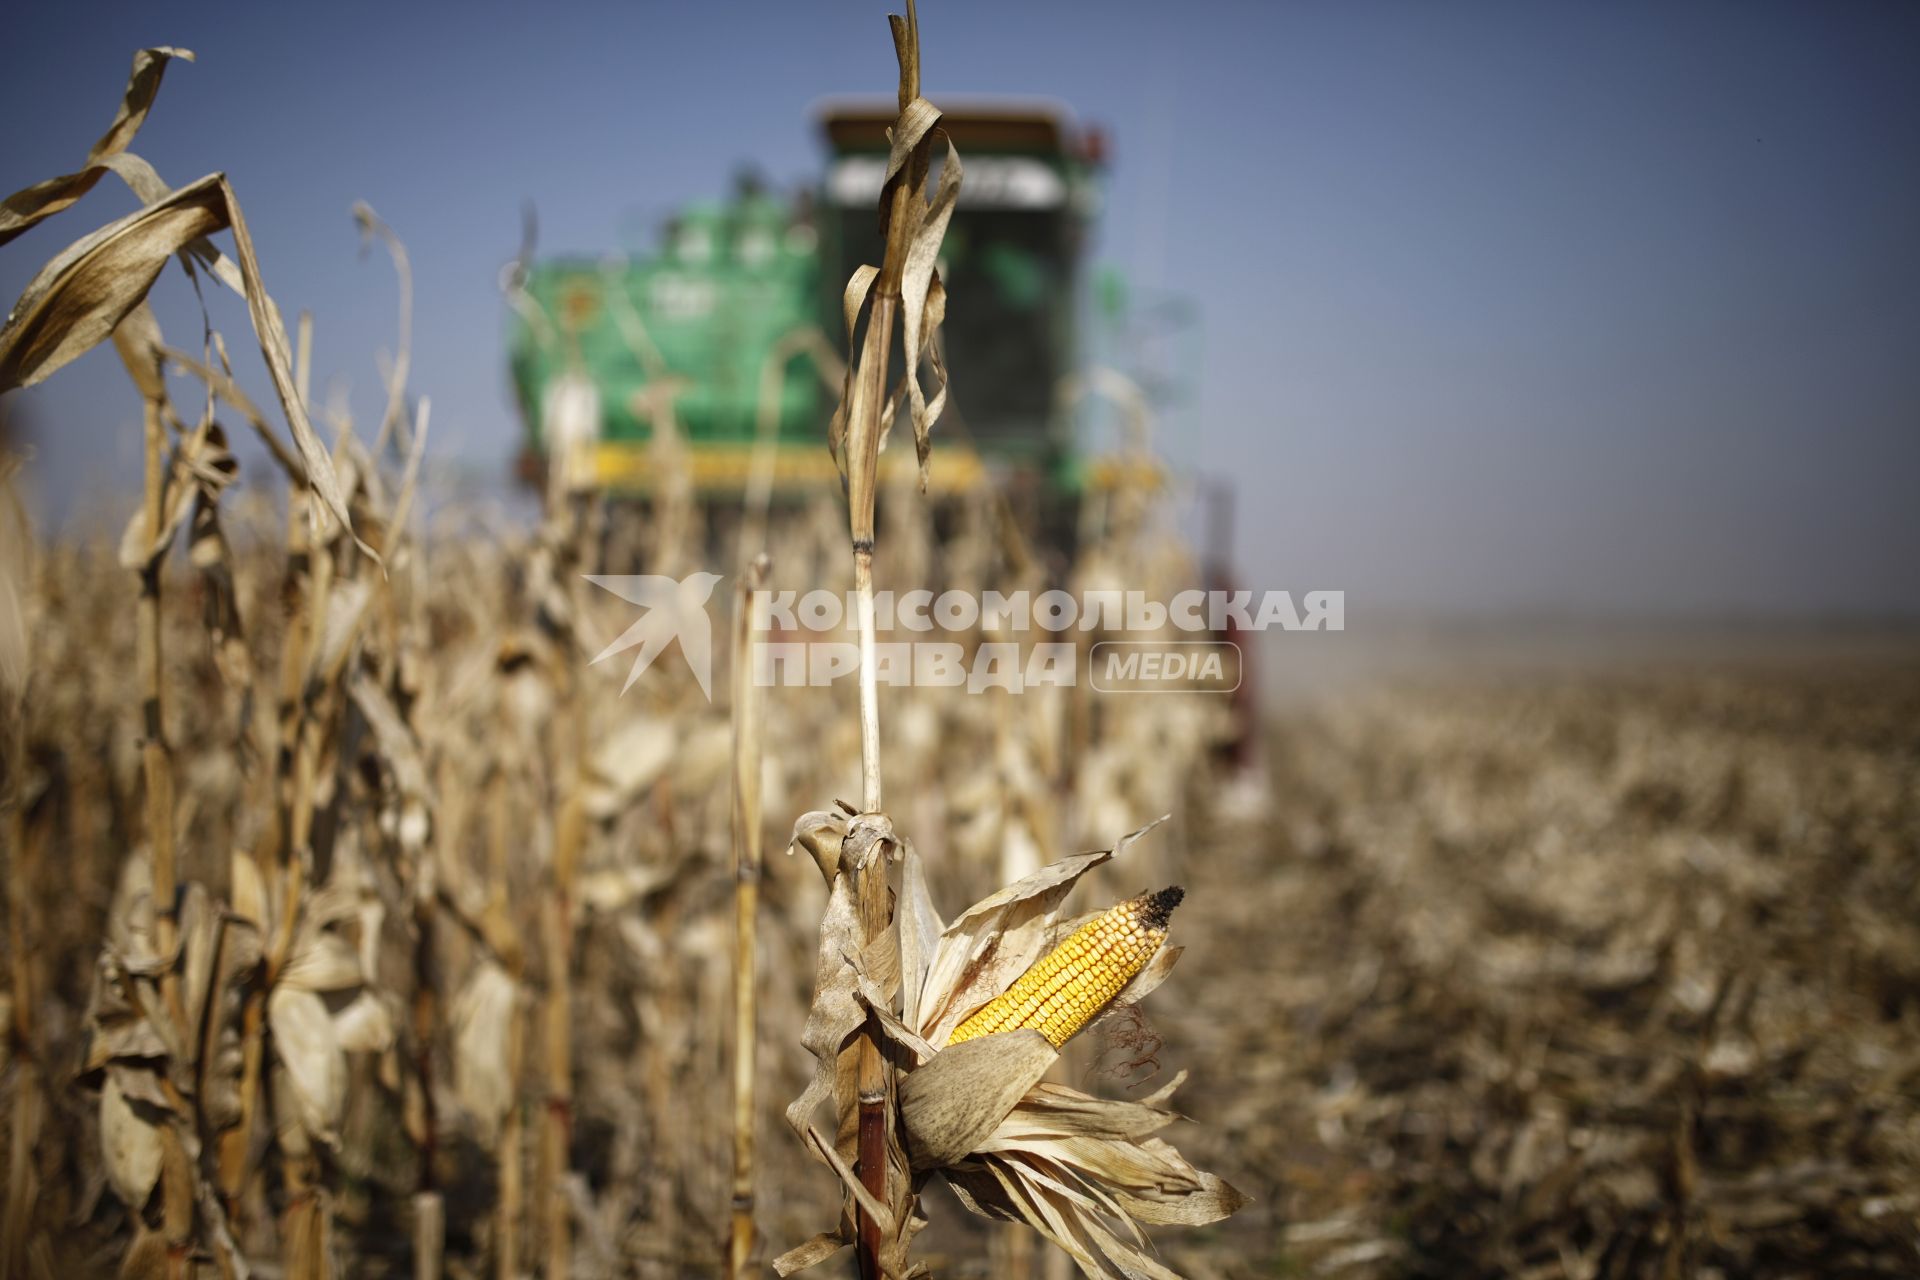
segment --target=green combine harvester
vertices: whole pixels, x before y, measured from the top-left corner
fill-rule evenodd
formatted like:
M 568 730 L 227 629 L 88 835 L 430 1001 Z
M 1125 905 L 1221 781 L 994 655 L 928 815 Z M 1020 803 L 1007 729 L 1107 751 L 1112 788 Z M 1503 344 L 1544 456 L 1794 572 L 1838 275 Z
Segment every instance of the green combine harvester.
M 828 163 L 818 188 L 789 203 L 744 184 L 730 202 L 689 207 L 670 223 L 658 255 L 642 260 L 553 259 L 518 268 L 513 279 L 512 375 L 528 434 L 520 471 L 531 482 L 586 490 L 645 497 L 666 473 L 658 446 L 664 423 L 678 439 L 677 468 L 700 494 L 716 499 L 760 484 L 772 497 L 818 492 L 836 476 L 824 442 L 846 353 L 840 294 L 852 269 L 882 256 L 878 208 L 893 109 L 830 109 L 821 117 Z M 962 191 L 944 243 L 941 271 L 950 297 L 942 346 L 954 390 L 937 432 L 929 486 L 944 495 L 992 482 L 1063 494 L 1122 481 L 1143 463 L 1086 462 L 1075 445 L 1072 384 L 1082 356 L 1083 254 L 1099 204 L 1101 135 L 1077 130 L 1058 110 L 980 109 L 947 113 L 944 122 L 966 164 Z M 913 465 L 911 442 L 884 455 L 885 468 Z

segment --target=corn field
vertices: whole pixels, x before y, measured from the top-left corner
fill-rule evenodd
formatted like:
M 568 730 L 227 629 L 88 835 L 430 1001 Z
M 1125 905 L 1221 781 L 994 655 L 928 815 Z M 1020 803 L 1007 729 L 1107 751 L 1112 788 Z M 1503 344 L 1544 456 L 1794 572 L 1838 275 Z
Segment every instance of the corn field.
M 843 484 L 774 510 L 692 502 L 670 479 L 646 507 L 555 485 L 531 529 L 433 492 L 431 398 L 408 384 L 405 244 L 367 207 L 355 216 L 401 274 L 403 307 L 380 420 L 357 423 L 313 397 L 315 317 L 286 322 L 224 176 L 172 186 L 130 149 L 178 49 L 142 50 L 115 121 L 81 166 L 6 201 L 0 243 L 34 254 L 85 226 L 91 187 L 124 181 L 144 206 L 54 252 L 0 333 L 0 389 L 28 386 L 111 340 L 143 414 L 146 482 L 117 542 L 35 540 L 18 502 L 34 464 L 7 460 L 0 622 L 0 793 L 7 902 L 1 1271 L 16 1277 L 667 1277 L 831 1269 L 870 1276 L 1912 1275 L 1920 1210 L 1920 935 L 1915 934 L 1920 685 L 1910 654 L 1873 665 L 1480 684 L 1462 678 L 1350 694 L 1274 723 L 1253 785 L 1222 761 L 1233 717 L 1207 697 L 1097 698 L 1076 687 L 977 697 L 949 687 L 764 687 L 746 657 L 747 591 L 822 588 L 861 602 L 837 636 L 871 649 L 874 591 L 1138 587 L 1164 599 L 1199 577 L 1163 496 L 1123 492 L 1087 514 L 1072 561 L 1051 560 L 994 491 L 935 502 L 877 471 L 880 448 L 941 448 L 938 244 L 964 170 L 918 85 L 919 30 L 896 18 L 900 110 L 885 197 L 888 254 L 849 286 L 847 375 L 830 435 Z M 634 611 L 589 576 L 690 574 L 722 548 L 711 681 L 664 660 L 632 683 L 615 651 Z M 244 298 L 250 333 L 162 334 L 148 291 L 201 289 Z M 266 371 L 272 404 L 241 391 L 239 366 Z M 978 627 L 940 633 L 969 650 L 1000 638 Z M 237 435 L 259 440 L 262 465 L 236 461 Z

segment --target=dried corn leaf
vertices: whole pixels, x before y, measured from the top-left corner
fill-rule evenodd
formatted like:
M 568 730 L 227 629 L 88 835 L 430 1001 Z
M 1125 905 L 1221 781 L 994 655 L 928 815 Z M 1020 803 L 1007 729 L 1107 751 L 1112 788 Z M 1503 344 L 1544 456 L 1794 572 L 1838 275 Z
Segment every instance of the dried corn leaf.
M 352 216 L 361 233 L 363 251 L 374 238 L 379 238 L 387 248 L 395 268 L 399 289 L 398 341 L 392 367 L 386 378 L 388 399 L 375 439 L 374 452 L 378 453 L 390 436 L 399 426 L 405 414 L 405 391 L 410 365 L 413 283 L 408 255 L 401 240 L 365 201 L 356 201 L 352 208 Z
M 830 1258 L 847 1246 L 852 1234 L 851 1224 L 843 1224 L 838 1230 L 819 1233 L 777 1257 L 772 1263 L 776 1275 L 786 1277 L 811 1268 Z
M 328 680 L 344 668 L 350 651 L 375 599 L 375 584 L 367 578 L 356 578 L 337 584 L 329 596 L 319 642 L 315 647 L 310 676 Z
M 265 937 L 270 923 L 270 909 L 266 886 L 253 855 L 245 850 L 233 850 L 230 856 L 229 865 L 230 912 L 237 920 L 252 928 L 256 938 Z
M 162 1060 L 169 1054 L 167 1044 L 149 1021 L 124 996 L 124 985 L 129 981 L 112 957 L 101 957 L 89 1016 L 90 1034 L 87 1054 L 81 1072 L 82 1078 L 90 1078 L 115 1059 L 142 1060 Z
M 475 1121 L 482 1141 L 491 1147 L 516 1094 L 511 1066 L 511 1043 L 518 1000 L 517 985 L 502 967 L 490 960 L 481 962 L 449 1012 L 454 1047 L 453 1060 L 454 1092 L 462 1108 Z
M 228 227 L 224 177 L 214 173 L 174 192 L 163 201 L 148 205 L 75 242 L 49 262 L 24 291 L 0 334 L 0 390 L 31 386 L 105 339 L 142 300 L 170 257 L 193 240 Z
M 1151 1135 L 1179 1117 L 1163 1106 L 1184 1079 L 1184 1074 L 1140 1101 L 1096 1099 L 1059 1085 L 1038 1084 L 1008 1112 L 992 1134 L 978 1144 L 974 1157 L 948 1170 L 949 1182 L 972 1211 L 988 1216 L 1013 1216 L 1028 1222 L 1065 1248 L 1090 1277 L 1172 1274 L 1141 1252 L 1146 1240 L 1138 1224 L 1204 1225 L 1232 1214 L 1246 1199 L 1222 1179 L 1193 1167 L 1169 1144 Z
M 938 185 L 930 203 L 917 194 L 913 201 L 916 223 L 911 233 L 901 282 L 904 368 L 903 376 L 909 398 L 922 490 L 926 489 L 931 430 L 943 411 L 948 389 L 944 366 L 939 362 L 934 337 L 945 316 L 945 290 L 935 269 L 943 239 L 960 191 L 963 170 L 957 150 L 949 140 Z M 919 365 L 923 344 L 931 354 L 935 389 L 930 401 L 919 381 Z M 904 160 L 900 158 L 900 126 L 896 126 L 894 156 L 890 158 L 887 187 L 905 178 Z M 910 105 L 901 122 L 905 123 L 915 107 L 924 105 L 923 98 Z
M 346 503 L 329 456 L 314 433 L 293 381 L 288 343 L 277 312 L 264 288 L 245 220 L 224 175 L 212 174 L 177 190 L 74 243 L 48 263 L 24 291 L 0 333 L 0 391 L 33 385 L 108 337 L 145 296 L 169 257 L 224 229 L 233 231 L 244 293 L 257 338 L 312 487 L 342 529 L 352 529 Z
M 144 1206 L 159 1177 L 162 1158 L 161 1125 L 156 1116 L 140 1114 L 122 1089 L 120 1073 L 109 1073 L 101 1090 L 99 1118 L 104 1166 L 110 1185 L 122 1201 L 135 1210 Z
M 303 928 L 292 954 L 276 985 L 311 992 L 331 992 L 347 990 L 362 985 L 362 960 L 352 945 L 335 932 Z
M 834 810 L 806 812 L 796 821 L 787 851 L 789 857 L 797 848 L 806 852 L 812 857 L 830 888 L 838 875 L 841 851 L 849 820 L 855 812 L 851 806 L 841 802 Z
M 581 902 L 592 910 L 605 913 L 615 913 L 624 910 L 673 882 L 679 868 L 669 864 L 649 863 L 641 865 L 605 868 L 588 873 L 580 878 L 577 889 Z
M 390 781 L 391 793 L 386 797 L 383 824 L 409 855 L 422 849 L 430 832 L 433 796 L 418 738 L 378 682 L 363 672 L 356 671 L 346 684 L 349 696 L 374 736 L 375 755 L 384 777 Z
M 872 492 L 874 450 L 854 449 L 849 457 L 846 435 L 860 350 L 855 341 L 859 315 L 879 274 L 879 267 L 863 264 L 854 270 L 843 292 L 843 317 L 848 349 L 852 356 L 843 370 L 841 397 L 828 425 L 828 448 L 840 473 L 843 485 L 853 492 L 860 492 L 859 483 L 866 485 L 865 492 Z M 855 477 L 851 469 L 854 465 L 861 468 L 861 476 Z
M 41 221 L 73 205 L 87 193 L 109 169 L 109 160 L 124 153 L 143 124 L 157 94 L 168 62 L 174 58 L 193 61 L 192 51 L 169 47 L 154 47 L 137 51 L 119 110 L 110 126 L 91 149 L 85 166 L 79 171 L 49 179 L 13 194 L 0 204 L 0 246 L 8 242 Z
M 337 1043 L 343 1052 L 381 1053 L 392 1047 L 395 1039 L 395 1023 L 387 1002 L 376 991 L 364 990 L 344 1007 L 332 1015 Z
M 925 996 L 927 974 L 938 948 L 944 924 L 932 901 L 926 880 L 923 859 L 909 846 L 903 858 L 900 894 L 896 910 L 896 921 L 903 995 L 902 1019 L 908 1027 L 917 1029 L 922 1026 L 922 1002 Z M 833 851 L 837 860 L 837 845 Z
M 1030 1029 L 981 1037 L 939 1051 L 929 1061 L 903 1076 L 898 1092 L 906 1145 L 916 1172 L 941 1167 L 966 1157 L 990 1137 L 1017 1103 L 1058 1060 L 1058 1052 L 1040 1031 Z
M 161 500 L 161 521 L 158 529 L 150 532 L 147 513 L 142 509 L 131 516 L 122 536 L 119 557 L 122 568 L 137 569 L 164 553 L 200 503 L 215 501 L 237 471 L 237 466 L 215 424 L 210 419 L 181 442 L 174 455 Z
M 1039 1084 L 1006 1118 L 994 1138 L 1004 1144 L 1065 1134 L 1102 1140 L 1131 1142 L 1145 1140 L 1179 1118 L 1178 1114 L 1161 1106 L 1184 1079 L 1184 1073 L 1149 1097 L 1133 1100 L 1096 1099 L 1069 1087 L 1048 1083 Z
M 674 763 L 684 727 L 662 717 L 635 718 L 624 721 L 596 750 L 590 760 L 585 804 L 588 815 L 604 821 L 623 812 Z
M 184 1007 L 184 1025 L 190 1028 L 201 1027 L 214 986 L 223 924 L 219 910 L 202 884 L 191 880 L 182 889 L 179 896 L 177 932 L 179 952 L 176 967 L 180 977 L 180 994 Z M 199 1048 L 198 1040 L 189 1036 L 186 1047 L 189 1062 L 197 1061 Z
M 163 1232 L 148 1227 L 143 1221 L 137 1224 L 135 1237 L 115 1274 L 117 1280 L 171 1280 L 172 1264 L 171 1249 Z
M 814 998 L 802 1036 L 802 1044 L 817 1060 L 816 1070 L 805 1091 L 787 1108 L 786 1119 L 795 1132 L 806 1141 L 814 1111 L 830 1097 L 845 1091 L 846 1083 L 840 1080 L 848 1064 L 842 1062 L 852 1038 L 866 1021 L 866 1007 L 858 992 L 859 976 L 854 965 L 860 950 L 861 928 L 850 874 L 834 877 L 820 928 Z
M 122 361 L 143 399 L 150 402 L 165 403 L 168 397 L 164 376 L 164 340 L 157 319 L 144 297 L 115 327 L 112 337 Z
M 344 1106 L 347 1081 L 346 1065 L 335 1027 L 324 1001 L 315 991 L 284 984 L 278 984 L 268 997 L 268 1016 L 278 1060 L 283 1065 L 298 1121 L 307 1135 L 331 1146 L 336 1140 L 336 1128 Z

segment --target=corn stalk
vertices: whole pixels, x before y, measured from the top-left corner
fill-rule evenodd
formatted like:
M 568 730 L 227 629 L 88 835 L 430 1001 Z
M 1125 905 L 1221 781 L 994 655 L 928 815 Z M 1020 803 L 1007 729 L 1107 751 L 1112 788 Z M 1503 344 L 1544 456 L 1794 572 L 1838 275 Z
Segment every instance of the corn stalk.
M 26 718 L 25 671 L 0 672 L 0 832 L 4 832 L 7 867 L 7 937 L 10 950 L 11 1006 L 5 1031 L 7 1056 L 19 1060 L 15 1075 L 4 1209 L 0 1214 L 0 1266 L 9 1274 L 25 1274 L 37 1190 L 32 1162 L 41 1109 L 40 1073 L 33 1018 L 38 982 L 35 948 L 29 943 L 28 924 L 32 904 L 37 900 L 37 859 L 28 841 L 25 819 Z M 0 493 L 8 509 L 0 512 L 11 524 L 17 513 L 10 489 Z M 24 527 L 7 530 L 25 547 Z M 18 636 L 24 649 L 24 626 Z M 17 588 L 25 588 L 23 571 Z
M 545 988 L 542 1028 L 545 1093 L 534 1201 L 538 1208 L 545 1276 L 555 1280 L 572 1274 L 570 1207 L 564 1183 L 568 1165 L 572 1122 L 572 947 L 577 873 L 585 825 L 584 802 L 587 707 L 582 687 L 584 669 L 577 645 L 569 642 L 556 673 L 561 685 L 548 758 L 554 761 L 557 796 L 551 885 L 543 913 Z M 571 585 L 578 582 L 587 547 L 593 542 L 583 502 L 550 512 L 557 577 Z M 569 614 L 577 618 L 579 603 L 574 600 Z
M 763 552 L 745 569 L 736 587 L 732 665 L 733 775 L 732 835 L 735 854 L 735 945 L 734 952 L 733 1167 L 727 1273 L 730 1280 L 747 1276 L 754 1245 L 754 1150 L 756 1019 L 756 922 L 763 851 L 761 782 L 764 694 L 751 667 L 750 596 L 765 583 L 770 561 Z
M 892 417 L 887 399 L 890 350 L 897 321 L 903 326 L 906 389 L 910 394 L 914 433 L 924 473 L 930 426 L 944 402 L 944 384 L 929 405 L 922 395 L 916 368 L 924 341 L 937 373 L 943 375 L 931 337 L 944 313 L 944 297 L 933 264 L 958 191 L 959 163 L 950 145 L 939 189 L 929 206 L 921 194 L 928 175 L 937 110 L 920 97 L 920 50 L 916 8 L 909 2 L 905 16 L 888 16 L 899 69 L 897 118 L 881 203 L 886 235 L 882 264 L 857 270 L 846 288 L 845 309 L 850 338 L 862 306 L 869 312 L 856 363 L 851 367 L 842 411 L 830 429 L 830 444 L 840 458 L 848 498 L 859 654 L 859 705 L 863 813 L 884 819 L 873 589 L 876 483 L 882 436 Z M 882 1277 L 883 1229 L 866 1204 L 905 1205 L 888 1190 L 893 1112 L 893 1073 L 882 1052 L 879 1013 L 870 1011 L 858 1043 L 856 1073 L 857 1117 L 856 1174 L 867 1196 L 855 1201 L 856 1251 L 862 1277 L 872 1280 Z M 891 927 L 885 857 L 876 856 L 854 864 L 853 898 L 863 947 L 872 947 Z M 895 1226 L 904 1241 L 905 1223 Z
M 166 430 L 160 401 L 149 394 L 143 404 L 145 458 L 142 521 L 147 547 L 154 548 L 139 568 L 136 630 L 143 724 L 142 759 L 156 953 L 171 958 L 177 945 L 177 892 L 174 829 L 174 767 L 165 727 L 166 702 L 162 660 L 162 577 L 167 550 L 171 547 L 165 515 L 167 464 Z M 159 1131 L 162 1167 L 160 1193 L 168 1280 L 188 1275 L 193 1222 L 192 1177 L 179 1132 L 170 1125 Z M 177 974 L 170 962 L 160 975 L 160 1016 L 168 1020 L 175 1044 L 187 1033 Z
M 524 1063 L 524 1036 L 518 1002 L 507 1020 L 506 1073 L 511 1085 L 511 1101 L 503 1114 L 495 1150 L 499 1190 L 495 1212 L 493 1256 L 495 1280 L 512 1280 L 520 1274 L 520 1231 L 525 1191 L 523 1163 L 523 1127 L 520 1088 Z M 497 762 L 486 782 L 486 834 L 488 854 L 488 897 L 483 934 L 492 940 L 516 992 L 523 990 L 524 956 L 512 911 L 510 876 L 512 840 L 509 778 Z

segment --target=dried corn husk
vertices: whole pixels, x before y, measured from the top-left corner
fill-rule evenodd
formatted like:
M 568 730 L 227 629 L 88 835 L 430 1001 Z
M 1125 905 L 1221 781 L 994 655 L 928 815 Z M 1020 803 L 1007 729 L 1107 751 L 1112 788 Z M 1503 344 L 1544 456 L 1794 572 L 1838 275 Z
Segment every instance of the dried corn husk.
M 1190 1165 L 1154 1133 L 1179 1117 L 1163 1107 L 1183 1076 L 1141 1103 L 1097 1099 L 1041 1080 L 1059 1055 L 1038 1031 L 1024 1030 L 942 1047 L 954 1026 L 1005 990 L 1069 930 L 1061 905 L 1078 878 L 1113 859 L 1153 829 L 1154 823 L 1123 838 L 1113 848 L 1065 858 L 987 897 L 944 926 L 927 893 L 924 876 L 910 847 L 903 849 L 897 952 L 858 948 L 845 875 L 833 877 L 833 894 L 823 926 L 818 986 L 805 1042 L 820 1060 L 813 1082 L 788 1110 L 789 1123 L 853 1186 L 843 1149 L 834 1153 L 810 1120 L 816 1106 L 847 1088 L 847 1045 L 873 1011 L 908 1065 L 898 1091 L 902 1142 L 916 1176 L 942 1175 L 976 1214 L 1025 1221 L 1064 1249 L 1089 1277 L 1171 1276 L 1149 1256 L 1140 1223 L 1204 1224 L 1228 1216 L 1245 1201 L 1229 1184 Z M 832 814 L 809 814 L 796 831 L 796 841 L 823 850 L 865 843 L 872 815 L 835 822 Z M 814 1265 L 845 1241 L 845 1222 L 775 1260 L 783 1276 Z M 1133 1004 L 1164 982 L 1180 954 L 1169 946 L 1125 987 L 1116 1003 Z M 891 1014 L 893 993 L 907 991 L 901 1018 Z

